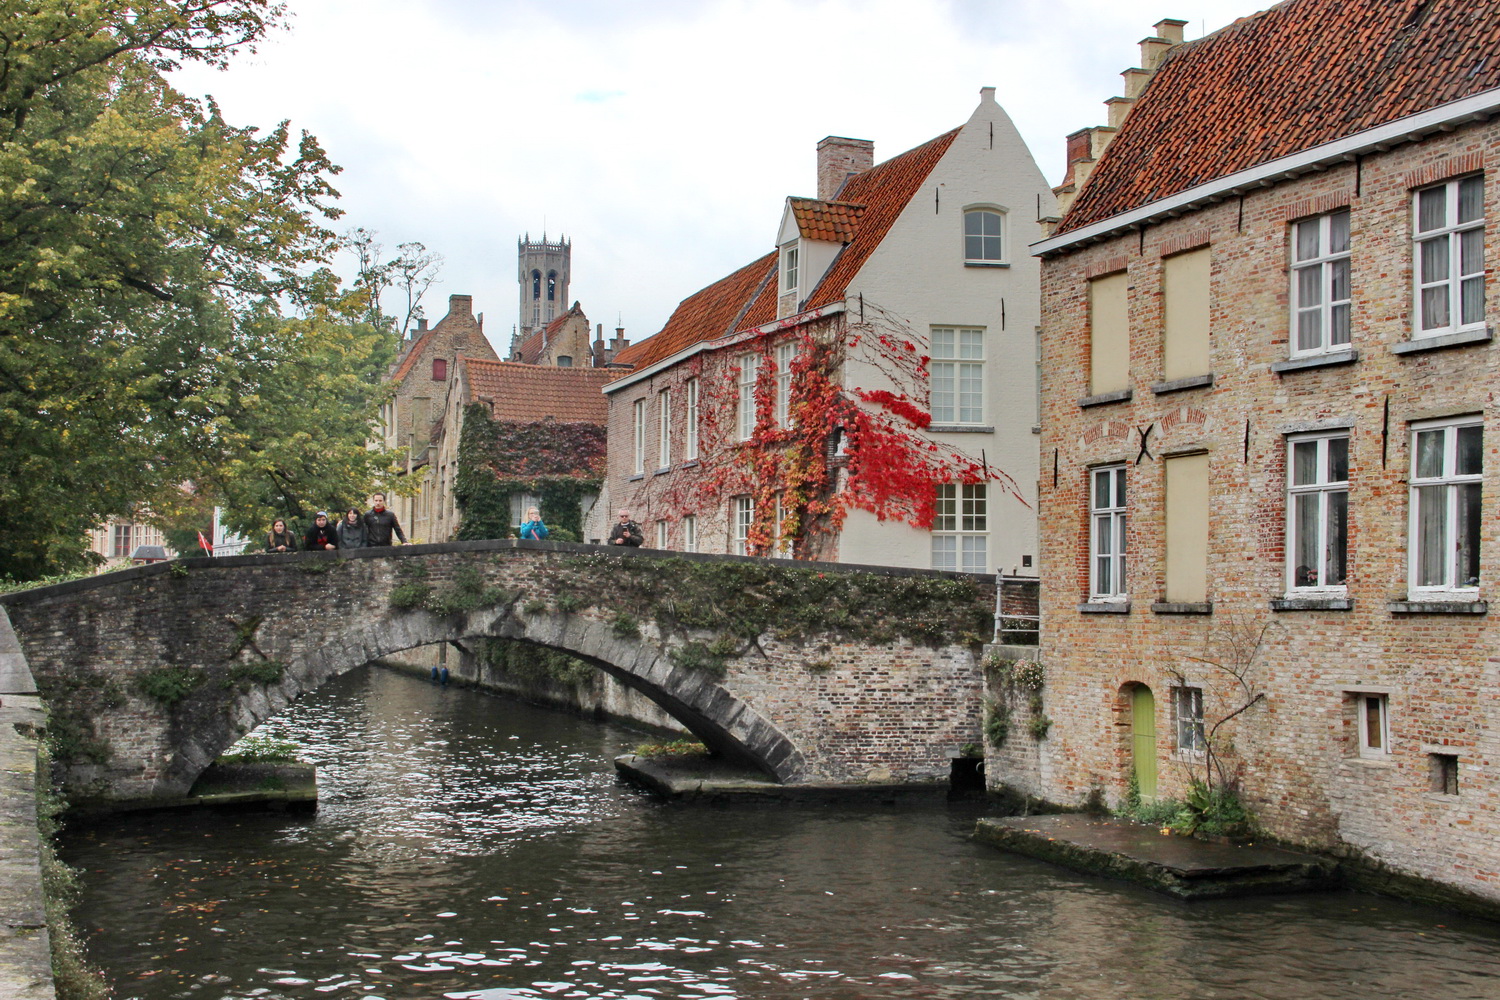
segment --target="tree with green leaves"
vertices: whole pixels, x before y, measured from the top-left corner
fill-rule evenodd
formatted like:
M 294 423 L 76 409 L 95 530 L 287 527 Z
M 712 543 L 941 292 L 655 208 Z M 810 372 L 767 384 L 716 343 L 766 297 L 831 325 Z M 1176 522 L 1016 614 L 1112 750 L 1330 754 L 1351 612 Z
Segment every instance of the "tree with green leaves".
M 30 579 L 85 563 L 87 529 L 140 504 L 167 511 L 189 481 L 224 493 L 248 524 L 255 499 L 275 498 L 266 515 L 370 487 L 383 456 L 365 454 L 365 431 L 378 403 L 379 377 L 394 350 L 394 335 L 360 318 L 325 267 L 338 242 L 326 225 L 339 216 L 331 179 L 338 171 L 311 135 L 294 137 L 286 121 L 267 131 L 230 125 L 213 102 L 177 93 L 162 73 L 190 60 L 218 66 L 283 23 L 284 7 L 265 0 L 0 0 L 0 374 L 0 578 Z

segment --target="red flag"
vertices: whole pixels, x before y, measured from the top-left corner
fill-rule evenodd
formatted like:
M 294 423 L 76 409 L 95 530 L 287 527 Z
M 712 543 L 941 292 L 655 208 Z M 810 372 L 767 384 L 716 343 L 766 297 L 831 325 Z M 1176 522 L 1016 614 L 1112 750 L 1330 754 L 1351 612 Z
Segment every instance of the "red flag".
M 199 530 L 198 535 L 198 540 L 201 548 L 211 556 L 213 553 L 213 546 L 205 537 L 203 533 Z

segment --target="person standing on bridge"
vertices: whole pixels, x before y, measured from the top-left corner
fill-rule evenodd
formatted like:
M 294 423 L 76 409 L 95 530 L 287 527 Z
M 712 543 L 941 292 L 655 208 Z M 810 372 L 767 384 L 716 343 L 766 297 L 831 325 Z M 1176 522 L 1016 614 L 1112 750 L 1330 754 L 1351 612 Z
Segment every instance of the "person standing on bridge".
M 308 529 L 304 539 L 304 548 L 309 551 L 323 551 L 334 550 L 338 549 L 338 543 L 335 526 L 329 524 L 327 512 L 320 511 L 315 516 L 314 525 Z
M 295 535 L 288 529 L 285 520 L 277 517 L 273 522 L 267 537 L 266 551 L 274 553 L 288 553 L 295 552 L 297 548 Z
M 339 549 L 352 549 L 367 547 L 367 535 L 362 513 L 356 508 L 350 508 L 337 525 L 336 532 Z
M 549 534 L 549 530 L 543 522 L 538 507 L 532 507 L 527 509 L 527 518 L 519 527 L 519 538 L 526 540 L 545 540 Z
M 363 516 L 366 530 L 366 546 L 371 547 L 391 546 L 393 533 L 404 545 L 407 540 L 395 514 L 385 507 L 385 494 L 377 493 L 371 496 L 372 509 Z
M 643 534 L 638 524 L 631 519 L 628 509 L 620 509 L 619 514 L 619 520 L 611 529 L 608 539 L 608 544 L 638 547 L 643 544 Z

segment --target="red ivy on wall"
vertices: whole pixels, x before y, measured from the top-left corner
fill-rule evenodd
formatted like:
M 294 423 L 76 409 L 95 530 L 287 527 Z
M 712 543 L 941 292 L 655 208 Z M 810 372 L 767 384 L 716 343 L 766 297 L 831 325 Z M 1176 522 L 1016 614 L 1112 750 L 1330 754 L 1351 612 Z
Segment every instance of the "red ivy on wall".
M 637 497 L 681 515 L 722 503 L 729 496 L 750 494 L 756 516 L 746 539 L 751 552 L 762 554 L 791 543 L 798 558 L 819 558 L 826 539 L 840 530 L 850 509 L 865 509 L 881 520 L 899 519 L 919 528 L 930 528 L 935 515 L 936 488 L 942 484 L 991 482 L 1021 499 L 1011 477 L 922 433 L 931 425 L 928 391 L 929 363 L 924 344 L 895 317 L 865 301 L 860 320 L 851 322 L 845 313 L 802 324 L 791 323 L 692 359 L 689 374 L 699 377 L 699 471 L 693 475 L 675 474 L 668 485 L 646 482 Z M 738 440 L 738 400 L 743 357 L 759 358 L 753 392 L 756 417 L 753 433 L 745 440 Z M 777 347 L 795 343 L 786 424 L 777 422 Z M 882 387 L 845 386 L 846 367 L 851 357 L 871 366 Z M 778 531 L 776 511 L 779 498 L 782 516 Z

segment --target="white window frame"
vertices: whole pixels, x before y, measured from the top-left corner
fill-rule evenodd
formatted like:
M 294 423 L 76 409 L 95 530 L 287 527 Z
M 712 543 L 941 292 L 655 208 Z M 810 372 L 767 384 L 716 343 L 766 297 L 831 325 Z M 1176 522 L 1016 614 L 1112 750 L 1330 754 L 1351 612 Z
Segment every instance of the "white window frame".
M 1316 593 L 1347 594 L 1347 582 L 1329 583 L 1324 579 L 1334 518 L 1341 496 L 1343 505 L 1344 565 L 1346 578 L 1349 560 L 1348 495 L 1349 435 L 1347 431 L 1288 436 L 1286 443 L 1286 474 L 1287 478 L 1285 566 L 1287 592 L 1301 594 Z M 1299 572 L 1302 564 L 1298 557 L 1300 536 L 1297 515 L 1299 498 L 1311 497 L 1316 505 L 1317 538 L 1315 548 L 1320 560 L 1319 566 L 1308 575 Z M 1297 474 L 1296 459 L 1299 449 L 1313 446 L 1316 466 L 1313 482 L 1300 484 L 1295 482 Z M 1332 442 L 1343 442 L 1345 479 L 1331 478 L 1332 454 L 1336 449 Z
M 1413 252 L 1412 267 L 1414 289 L 1413 310 L 1413 339 L 1420 339 L 1485 328 L 1484 288 L 1485 274 L 1483 245 L 1485 225 L 1483 175 L 1467 175 L 1413 191 L 1412 210 Z M 1422 198 L 1442 191 L 1442 219 L 1423 229 Z M 1462 193 L 1465 187 L 1478 189 L 1478 216 L 1460 219 Z M 1466 322 L 1463 317 L 1463 293 L 1466 287 L 1478 289 L 1478 314 Z M 1441 325 L 1427 325 L 1425 304 L 1430 301 L 1441 303 L 1448 320 Z M 1427 264 L 1429 251 L 1435 255 L 1433 272 L 1429 278 Z M 1463 253 L 1466 241 L 1471 252 L 1467 262 Z
M 1460 550 L 1457 545 L 1458 530 L 1461 526 L 1461 499 L 1472 492 L 1468 488 L 1482 483 L 1484 446 L 1482 416 L 1414 423 L 1411 428 L 1411 458 L 1409 482 L 1409 592 L 1429 598 L 1471 599 L 1477 594 L 1480 581 L 1476 578 L 1460 582 Z M 1443 533 L 1441 543 L 1444 553 L 1441 583 L 1421 583 L 1424 550 L 1420 528 L 1424 490 L 1440 490 Z M 1458 445 L 1461 430 L 1479 428 L 1479 471 L 1458 474 Z M 1437 475 L 1419 476 L 1420 442 L 1423 436 L 1441 432 L 1441 472 Z M 1477 553 L 1484 527 L 1482 484 L 1475 504 L 1479 511 L 1479 523 L 1469 543 L 1475 552 L 1476 571 L 1481 565 Z
M 1126 555 L 1128 496 L 1125 464 L 1121 463 L 1089 469 L 1089 582 L 1091 602 L 1113 602 L 1126 600 L 1128 596 Z M 1105 484 L 1104 494 L 1099 493 L 1101 481 Z
M 1348 349 L 1352 339 L 1351 211 L 1343 209 L 1294 223 L 1291 228 L 1290 275 L 1291 326 L 1289 335 L 1290 357 L 1310 357 Z M 1308 346 L 1303 345 L 1305 332 L 1316 336 L 1317 342 Z M 1302 256 L 1304 239 L 1313 243 L 1307 256 Z M 1306 295 L 1308 284 L 1317 289 L 1314 295 Z M 1341 320 L 1342 330 L 1335 329 Z
M 931 534 L 932 568 L 958 572 L 990 573 L 988 550 L 988 492 L 986 483 L 968 484 L 948 484 L 936 486 L 935 512 Z
M 1008 219 L 1004 211 L 994 206 L 974 206 L 964 210 L 962 215 L 963 223 L 964 259 L 966 263 L 987 264 L 1001 263 L 1005 262 L 1006 232 Z M 998 233 L 984 232 L 986 217 L 994 217 Z M 978 220 L 980 232 L 971 233 L 970 219 Z M 977 240 L 978 254 L 971 252 L 977 247 L 973 240 Z M 988 253 L 992 248 L 995 254 Z
M 633 407 L 633 473 L 639 475 L 644 473 L 645 440 L 646 434 L 646 416 L 645 411 L 646 403 L 645 398 L 634 400 Z
M 695 377 L 685 381 L 685 417 L 684 460 L 691 461 L 698 459 L 699 430 L 699 380 Z
M 1389 695 L 1384 693 L 1364 692 L 1355 692 L 1355 725 L 1358 732 L 1358 756 L 1365 759 L 1385 760 L 1391 756 L 1390 740 Z M 1373 728 L 1369 712 L 1373 710 L 1375 715 Z
M 758 355 L 746 354 L 739 359 L 738 391 L 736 403 L 736 425 L 738 440 L 746 441 L 753 437 L 756 424 L 756 411 L 755 390 L 760 360 Z
M 792 364 L 797 352 L 795 343 L 788 342 L 777 346 L 775 357 L 776 370 L 775 397 L 775 419 L 778 426 L 784 428 L 790 428 L 789 416 L 792 375 Z
M 774 522 L 775 538 L 772 548 L 772 554 L 773 558 L 788 559 L 793 558 L 793 547 L 792 540 L 782 537 L 785 524 L 785 512 L 782 495 L 778 493 L 775 500 L 775 517 Z
M 1202 688 L 1189 685 L 1171 687 L 1176 749 L 1181 753 L 1197 755 L 1205 753 L 1207 747 Z
M 929 361 L 929 399 L 932 423 L 940 425 L 983 425 L 985 415 L 985 358 L 984 329 L 980 327 L 933 327 L 931 331 L 931 357 Z
M 749 555 L 748 533 L 754 519 L 753 497 L 747 495 L 731 497 L 730 520 L 730 553 L 737 555 Z
M 511 493 L 510 498 L 510 523 L 513 528 L 518 528 L 524 521 L 527 510 L 532 507 L 536 507 L 540 512 L 541 502 L 540 497 L 525 493 Z M 426 497 L 428 504 L 430 515 L 431 497 Z
M 667 519 L 658 519 L 655 523 L 655 547 L 664 550 L 669 548 L 668 542 L 669 528 Z
M 671 388 L 661 389 L 658 395 L 658 468 L 670 468 L 671 462 Z
M 780 288 L 780 294 L 784 295 L 797 293 L 799 289 L 799 244 L 793 243 L 782 248 L 780 273 L 781 277 Z
M 697 528 L 696 523 L 697 519 L 695 515 L 687 515 L 682 518 L 681 524 L 682 528 L 682 552 L 697 552 Z

